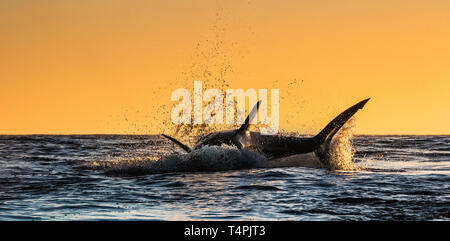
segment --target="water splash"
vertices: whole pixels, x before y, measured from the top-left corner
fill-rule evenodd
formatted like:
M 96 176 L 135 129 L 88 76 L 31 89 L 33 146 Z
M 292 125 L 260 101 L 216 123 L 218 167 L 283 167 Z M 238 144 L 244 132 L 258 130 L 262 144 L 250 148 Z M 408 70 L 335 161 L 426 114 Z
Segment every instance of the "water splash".
M 208 34 L 203 39 L 198 41 L 195 49 L 195 53 L 191 58 L 191 64 L 188 68 L 182 75 L 178 82 L 182 83 L 181 86 L 191 86 L 194 80 L 198 80 L 202 82 L 202 94 L 208 89 L 218 89 L 224 97 L 225 91 L 230 88 L 229 80 L 234 78 L 229 75 L 234 72 L 232 64 L 233 53 L 237 51 L 235 42 L 231 42 L 226 38 L 227 32 L 227 17 L 222 8 L 216 11 L 215 19 Z M 166 132 L 182 142 L 192 146 L 201 137 L 212 132 L 238 128 L 239 125 L 215 124 L 205 124 L 204 120 L 202 124 L 180 124 L 173 127 L 172 130 Z M 202 111 L 214 100 L 206 101 L 202 100 Z M 191 113 L 191 120 L 194 120 L 194 113 Z M 224 107 L 227 104 L 224 98 L 223 103 Z M 172 126 L 172 123 L 166 123 Z
M 231 146 L 225 145 L 221 146 L 205 146 L 186 154 L 169 154 L 161 156 L 155 156 L 129 155 L 118 157 L 111 157 L 105 160 L 90 161 L 84 164 L 84 168 L 94 170 L 100 170 L 109 175 L 126 176 L 180 172 L 211 172 L 244 169 L 259 167 L 267 158 L 254 151 L 245 149 L 241 150 Z
M 339 130 L 333 138 L 328 149 L 329 161 L 329 168 L 332 170 L 355 171 L 363 170 L 362 166 L 358 165 L 353 162 L 353 158 L 356 151 L 353 144 L 353 140 L 354 134 L 353 132 L 355 124 L 355 117 L 353 117 L 347 121 L 345 125 Z

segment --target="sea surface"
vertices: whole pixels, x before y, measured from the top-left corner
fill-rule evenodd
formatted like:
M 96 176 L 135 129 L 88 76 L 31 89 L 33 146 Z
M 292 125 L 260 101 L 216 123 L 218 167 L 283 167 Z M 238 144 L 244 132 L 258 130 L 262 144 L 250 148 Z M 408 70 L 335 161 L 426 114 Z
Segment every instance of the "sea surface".
M 31 135 L 27 136 L 0 136 L 0 220 L 450 220 L 450 136 L 356 136 L 352 142 L 356 152 L 352 160 L 362 169 L 357 171 L 345 171 L 299 167 L 242 169 L 236 162 L 249 161 L 245 158 L 259 159 L 257 155 L 250 157 L 230 148 L 207 149 L 196 155 L 202 155 L 201 165 L 184 161 L 183 168 L 179 168 L 182 151 L 167 140 L 159 136 L 95 135 Z M 211 162 L 210 166 L 204 169 L 205 162 Z

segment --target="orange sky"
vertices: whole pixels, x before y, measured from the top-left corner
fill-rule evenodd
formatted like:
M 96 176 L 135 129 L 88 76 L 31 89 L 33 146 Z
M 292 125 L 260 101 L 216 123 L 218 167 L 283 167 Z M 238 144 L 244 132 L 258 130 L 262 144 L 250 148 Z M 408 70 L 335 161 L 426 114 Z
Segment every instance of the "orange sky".
M 224 80 L 233 88 L 280 88 L 280 128 L 311 134 L 316 132 L 342 110 L 366 97 L 372 98 L 363 111 L 358 114 L 356 132 L 362 134 L 450 134 L 450 1 L 406 1 L 345 1 L 324 0 L 311 1 L 163 0 L 141 1 L 83 0 L 49 1 L 1 0 L 0 5 L 0 134 L 152 134 L 165 130 L 164 120 L 169 119 L 171 106 L 170 93 L 177 88 L 192 88 L 193 80 L 203 80 L 214 86 L 212 79 Z M 295 79 L 300 84 L 290 85 Z

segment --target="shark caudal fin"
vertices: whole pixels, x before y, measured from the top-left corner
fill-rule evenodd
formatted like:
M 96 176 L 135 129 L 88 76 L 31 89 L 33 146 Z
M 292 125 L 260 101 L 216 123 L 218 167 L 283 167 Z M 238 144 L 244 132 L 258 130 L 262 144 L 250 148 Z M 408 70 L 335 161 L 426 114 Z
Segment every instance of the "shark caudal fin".
M 163 134 L 161 134 L 161 135 L 170 140 L 176 144 L 188 153 L 192 152 L 191 151 L 191 148 L 190 148 L 176 139 L 167 135 Z
M 368 98 L 352 106 L 340 114 L 336 117 L 328 124 L 325 127 L 321 132 L 314 137 L 315 142 L 318 144 L 327 143 L 325 142 L 330 142 L 333 137 L 340 129 L 358 110 L 363 108 L 366 103 L 371 99 L 369 98 Z
M 259 100 L 252 109 L 247 117 L 244 122 L 239 129 L 238 128 L 232 137 L 231 136 L 231 141 L 240 149 L 242 148 L 242 144 L 238 141 L 238 137 L 243 134 L 244 134 L 245 131 L 247 131 L 250 125 L 250 124 L 253 120 L 255 118 L 260 106 L 261 102 L 261 100 Z

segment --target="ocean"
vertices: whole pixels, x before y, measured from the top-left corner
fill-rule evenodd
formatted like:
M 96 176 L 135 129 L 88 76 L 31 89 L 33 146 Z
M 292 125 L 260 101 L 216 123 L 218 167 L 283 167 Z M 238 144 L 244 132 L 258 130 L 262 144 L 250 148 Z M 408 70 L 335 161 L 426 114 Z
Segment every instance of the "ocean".
M 249 168 L 249 163 L 261 161 L 259 155 L 242 155 L 241 151 L 230 147 L 210 147 L 195 155 L 201 155 L 200 161 L 190 162 L 182 158 L 185 154 L 166 139 L 158 135 L 24 135 L 20 136 L 4 135 L 0 137 L 0 220 L 254 220 L 450 220 L 450 136 L 355 136 L 352 142 L 355 151 L 352 161 L 361 168 L 357 170 L 335 170 L 298 167 L 272 168 Z

